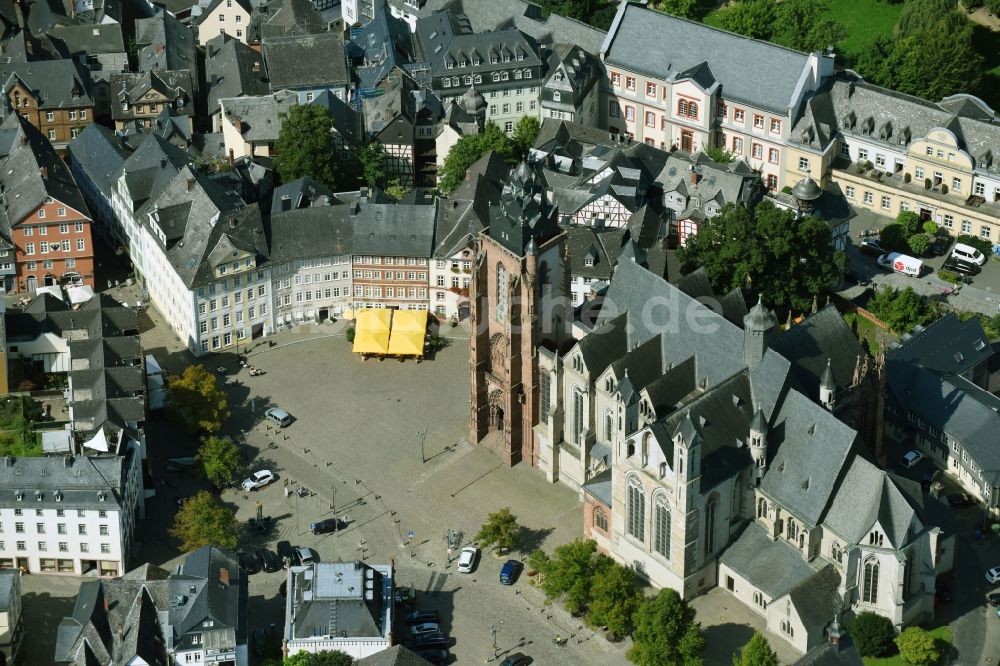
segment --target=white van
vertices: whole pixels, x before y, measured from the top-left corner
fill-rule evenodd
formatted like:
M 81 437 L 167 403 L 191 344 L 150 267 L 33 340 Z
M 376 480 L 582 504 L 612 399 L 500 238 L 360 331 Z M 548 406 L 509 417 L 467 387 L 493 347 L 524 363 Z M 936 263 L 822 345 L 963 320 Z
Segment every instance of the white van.
M 916 277 L 921 275 L 923 268 L 922 262 L 916 258 L 896 252 L 881 255 L 876 261 L 879 266 L 897 272 Z
M 284 410 L 276 407 L 272 407 L 266 411 L 265 418 L 280 428 L 289 425 L 291 422 L 291 415 Z
M 986 256 L 978 250 L 968 245 L 960 243 L 956 243 L 952 251 L 951 256 L 961 260 L 979 265 L 984 265 L 987 260 Z

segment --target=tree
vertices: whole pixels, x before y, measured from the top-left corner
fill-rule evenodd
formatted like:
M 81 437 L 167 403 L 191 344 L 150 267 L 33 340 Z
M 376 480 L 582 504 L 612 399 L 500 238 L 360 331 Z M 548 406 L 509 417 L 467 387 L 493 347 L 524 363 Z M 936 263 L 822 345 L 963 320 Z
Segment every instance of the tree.
M 701 635 L 701 625 L 695 621 L 695 611 L 672 589 L 663 587 L 655 597 L 644 600 L 636 614 L 633 635 L 634 646 L 626 653 L 629 660 L 641 666 L 700 666 L 703 662 L 701 655 L 706 642 Z
M 733 666 L 780 666 L 780 662 L 777 655 L 772 649 L 766 637 L 758 631 L 756 632 L 748 643 L 742 647 L 739 655 L 734 656 L 733 661 Z
M 733 162 L 736 158 L 735 154 L 721 147 L 709 146 L 702 151 L 714 162 L 722 164 L 727 164 Z
M 856 616 L 849 626 L 849 631 L 861 657 L 879 657 L 890 656 L 894 651 L 895 630 L 891 620 L 884 616 L 870 611 L 863 611 Z
M 847 29 L 843 24 L 830 18 L 826 14 L 829 5 L 823 0 L 784 0 L 776 5 L 774 25 L 769 41 L 795 49 L 808 52 L 824 50 L 827 46 L 836 44 L 847 36 Z
M 531 116 L 523 116 L 514 127 L 512 138 L 515 156 L 518 160 L 526 158 L 529 151 L 533 146 L 540 130 L 540 123 L 537 117 Z
M 897 223 L 891 223 L 882 228 L 879 233 L 879 241 L 881 246 L 890 252 L 895 251 L 905 253 L 911 253 L 908 241 L 909 236 L 904 225 Z
M 655 8 L 659 11 L 684 18 L 691 19 L 696 18 L 700 4 L 700 0 L 661 0 L 655 4 Z
M 591 586 L 596 563 L 596 541 L 577 539 L 570 543 L 557 547 L 552 557 L 541 586 L 549 600 L 565 596 L 565 607 L 572 613 L 577 614 L 583 611 L 591 599 Z
M 413 189 L 401 185 L 400 178 L 396 178 L 391 180 L 385 189 L 386 193 L 391 197 L 398 202 L 407 196 Z
M 756 39 L 769 39 L 772 33 L 777 4 L 771 0 L 746 0 L 739 2 L 734 2 L 718 12 L 720 24 L 724 29 Z
M 772 307 L 789 307 L 801 312 L 808 310 L 815 298 L 835 284 L 846 263 L 846 256 L 832 247 L 830 231 L 825 222 L 814 216 L 797 219 L 795 213 L 777 208 L 768 202 L 761 202 L 753 212 L 732 204 L 726 205 L 718 215 L 702 223 L 696 235 L 688 238 L 678 254 L 685 273 L 703 266 L 717 294 L 746 286 L 748 278 L 754 290 L 761 293 L 766 303 Z
M 173 527 L 168 530 L 171 535 L 181 540 L 181 551 L 192 551 L 207 545 L 214 545 L 228 549 L 234 549 L 238 544 L 238 524 L 234 513 L 229 509 L 219 504 L 208 491 L 200 491 L 185 502 L 177 513 Z
M 283 666 L 352 666 L 354 659 L 347 653 L 337 650 L 325 650 L 312 654 L 304 651 L 300 651 L 286 658 L 283 663 Z
M 615 637 L 621 638 L 630 634 L 633 627 L 633 619 L 644 598 L 637 586 L 634 571 L 615 562 L 605 555 L 599 555 L 594 567 L 596 571 L 591 586 L 591 600 L 588 607 L 587 622 L 595 626 L 606 626 L 609 633 Z
M 530 553 L 527 559 L 527 564 L 529 571 L 533 571 L 537 572 L 540 581 L 544 579 L 551 566 L 551 560 L 547 553 L 539 547 Z
M 204 475 L 215 487 L 222 489 L 233 477 L 233 472 L 241 467 L 242 459 L 240 450 L 234 441 L 228 437 L 209 436 L 204 438 L 196 456 L 197 461 L 201 464 Z
M 361 175 L 362 182 L 370 187 L 383 183 L 384 178 L 383 164 L 385 156 L 385 150 L 383 144 L 377 141 L 373 141 L 364 146 L 358 153 L 357 158 L 362 176 Z
M 907 332 L 917 324 L 924 325 L 928 324 L 936 318 L 936 310 L 927 300 L 920 296 L 910 286 L 901 291 L 890 287 L 886 287 L 878 290 L 865 306 L 895 332 L 901 334 Z
M 897 33 L 905 37 L 916 34 L 922 31 L 935 26 L 942 17 L 956 15 L 961 19 L 965 20 L 956 10 L 956 3 L 952 0 L 907 0 L 902 9 L 896 27 Z
M 514 155 L 514 145 L 510 138 L 494 123 L 488 122 L 483 132 L 477 135 L 466 135 L 461 137 L 449 151 L 438 174 L 438 188 L 442 194 L 450 194 L 463 180 L 467 171 L 476 161 L 490 150 L 495 150 L 505 161 L 512 162 Z
M 286 183 L 308 175 L 331 188 L 336 186 L 336 163 L 335 158 L 337 147 L 332 130 L 335 123 L 326 107 L 311 104 L 292 106 L 288 112 L 279 114 L 281 125 L 276 145 L 275 167 L 282 181 Z
M 927 234 L 921 233 L 920 233 L 909 236 L 908 243 L 913 255 L 918 257 L 925 256 L 933 243 L 933 238 Z
M 495 545 L 502 551 L 511 548 L 514 544 L 520 527 L 517 522 L 516 516 L 512 514 L 509 507 L 503 507 L 499 511 L 490 513 L 487 519 L 474 539 L 479 545 L 485 548 Z
M 210 433 L 217 432 L 221 427 L 223 420 L 229 417 L 230 413 L 226 393 L 218 386 L 216 376 L 199 364 L 186 367 L 180 376 L 174 375 L 169 378 L 166 400 L 167 408 L 192 432 L 202 431 Z
M 933 636 L 923 628 L 917 627 L 907 627 L 895 639 L 900 655 L 906 663 L 915 666 L 932 666 L 938 663 L 942 655 L 942 651 L 938 647 Z

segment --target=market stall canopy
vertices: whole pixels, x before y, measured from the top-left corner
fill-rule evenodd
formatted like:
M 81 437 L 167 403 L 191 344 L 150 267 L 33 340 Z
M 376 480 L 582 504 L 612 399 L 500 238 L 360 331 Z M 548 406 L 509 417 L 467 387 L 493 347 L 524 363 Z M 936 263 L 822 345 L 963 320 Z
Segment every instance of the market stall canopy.
M 388 352 L 392 311 L 384 309 L 365 309 L 355 311 L 355 334 L 353 350 L 355 353 L 370 354 L 384 354 Z

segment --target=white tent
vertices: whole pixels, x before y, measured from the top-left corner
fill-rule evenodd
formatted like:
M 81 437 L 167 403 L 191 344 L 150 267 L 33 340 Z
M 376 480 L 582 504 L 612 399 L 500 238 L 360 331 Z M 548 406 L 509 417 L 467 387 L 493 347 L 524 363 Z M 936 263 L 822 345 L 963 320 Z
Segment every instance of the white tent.
M 88 301 L 94 297 L 95 293 L 92 287 L 85 285 L 80 286 L 73 286 L 67 287 L 67 294 L 71 305 L 79 305 Z

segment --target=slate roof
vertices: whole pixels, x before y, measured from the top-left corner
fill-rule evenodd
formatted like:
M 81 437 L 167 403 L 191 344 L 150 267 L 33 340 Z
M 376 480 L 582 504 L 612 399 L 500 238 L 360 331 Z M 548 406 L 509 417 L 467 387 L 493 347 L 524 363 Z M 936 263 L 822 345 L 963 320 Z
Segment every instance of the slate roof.
M 842 391 L 851 385 L 858 360 L 866 354 L 836 308 L 831 304 L 818 311 L 779 335 L 770 342 L 770 347 L 792 362 L 797 385 L 804 394 L 818 399 L 820 379 L 829 359 L 836 386 Z
M 428 62 L 431 76 L 462 76 L 467 73 L 484 73 L 482 85 L 488 89 L 492 86 L 492 81 L 485 75 L 494 70 L 522 69 L 541 66 L 537 42 L 515 28 L 503 28 L 488 32 L 472 32 L 467 20 L 451 12 L 441 12 L 418 20 L 416 34 L 422 60 Z M 495 63 L 491 62 L 491 55 L 501 58 Z M 473 64 L 478 57 L 480 65 Z M 510 58 L 507 62 L 503 62 L 504 57 Z M 502 85 L 509 87 L 510 81 Z M 460 65 L 464 59 L 466 66 Z
M 431 663 L 406 647 L 401 645 L 395 645 L 385 650 L 382 650 L 356 661 L 354 666 L 429 666 Z
M 590 478 L 582 484 L 583 491 L 594 497 L 607 507 L 611 509 L 613 500 L 612 483 L 612 469 L 608 468 Z
M 840 483 L 842 490 L 836 494 L 824 521 L 825 525 L 852 544 L 859 544 L 877 523 L 881 527 L 892 547 L 898 550 L 907 545 L 908 531 L 912 523 L 920 524 L 916 508 L 910 504 L 909 497 L 902 492 L 888 473 L 860 456 L 855 456 Z
M 646 8 L 636 3 L 623 3 L 601 48 L 606 67 L 614 66 L 667 81 L 677 81 L 692 77 L 708 90 L 720 83 L 724 98 L 785 115 L 793 103 L 801 79 L 809 68 L 808 55 L 766 42 L 756 40 Z M 768 67 L 760 68 L 759 63 L 765 63 Z
M 266 15 L 260 26 L 260 33 L 263 38 L 268 38 L 322 33 L 326 30 L 326 26 L 320 14 L 310 0 L 285 0 L 274 4 L 276 8 L 272 11 L 268 5 Z
M 100 193 L 108 202 L 111 198 L 112 184 L 111 176 L 120 169 L 129 152 L 113 131 L 97 123 L 90 123 L 69 143 L 68 148 L 72 158 L 94 183 Z
M 583 358 L 586 369 L 591 376 L 596 378 L 616 359 L 623 355 L 628 350 L 628 313 L 622 313 L 613 319 L 609 319 L 596 326 L 591 334 L 586 336 L 577 342 L 576 347 Z
M 201 14 L 196 18 L 194 22 L 199 25 L 204 21 L 206 17 L 211 16 L 224 0 L 211 0 L 207 6 L 208 7 L 203 8 Z M 252 6 L 250 0 L 235 0 L 238 6 L 245 10 L 249 15 L 252 10 Z
M 434 258 L 449 258 L 466 248 L 471 246 L 474 239 L 489 222 L 489 202 L 499 198 L 503 183 L 510 169 L 501 157 L 491 150 L 476 161 L 467 171 L 463 181 L 445 202 L 438 206 L 438 212 L 436 221 Z
M 189 159 L 185 152 L 154 133 L 147 133 L 142 141 L 120 167 L 112 173 L 111 182 L 116 182 L 124 175 L 127 190 L 137 211 L 148 199 L 157 197 L 182 166 L 188 163 Z
M 205 46 L 205 76 L 208 89 L 208 109 L 210 114 L 218 111 L 221 98 L 265 95 L 270 91 L 261 54 L 240 41 L 228 35 L 223 34 L 209 40 Z
M 56 25 L 48 35 L 63 56 L 68 58 L 81 55 L 116 54 L 122 54 L 126 53 L 122 26 L 118 23 L 103 23 L 105 24 L 65 25 Z
M 288 210 L 317 206 L 329 206 L 339 202 L 331 189 L 307 176 L 305 176 L 294 181 L 280 185 L 273 190 L 270 210 L 274 214 Z
M 394 67 L 412 62 L 415 54 L 415 47 L 408 23 L 391 15 L 385 7 L 374 11 L 374 18 L 363 25 L 356 33 L 352 31 L 351 40 L 348 44 L 349 51 L 359 59 L 360 64 L 356 65 L 355 70 L 361 89 L 373 89 Z
M 789 599 L 799 616 L 804 626 L 811 631 L 822 629 L 833 619 L 834 609 L 844 602 L 838 591 L 841 577 L 836 567 L 832 564 L 828 564 L 815 574 L 797 585 L 789 593 Z
M 50 197 L 89 217 L 89 211 L 68 167 L 41 133 L 17 114 L 10 114 L 0 124 L 0 182 L 4 186 L 5 195 L 0 206 L 0 230 L 9 240 L 11 229 L 19 224 Z
M 353 231 L 352 254 L 357 255 L 416 257 L 430 258 L 433 254 L 436 211 L 438 204 L 432 205 L 376 204 L 362 204 L 353 220 Z
M 802 556 L 798 549 L 783 539 L 772 540 L 765 526 L 757 522 L 751 522 L 735 542 L 727 548 L 720 557 L 720 564 L 728 567 L 749 581 L 752 586 L 762 591 L 773 599 L 780 597 L 814 576 L 817 572 Z
M 919 327 L 891 347 L 887 354 L 895 361 L 903 363 L 917 363 L 930 370 L 944 374 L 963 374 L 993 356 L 993 350 L 978 318 L 974 317 L 962 321 L 953 313 L 949 313 L 925 327 Z
M 285 212 L 274 212 L 271 217 L 271 251 L 268 264 L 277 265 L 303 259 L 348 255 L 352 253 L 353 230 L 352 206 L 342 205 L 328 205 L 295 209 Z
M 274 94 L 251 97 L 238 97 L 218 100 L 223 112 L 223 122 L 229 122 L 238 128 L 245 142 L 276 142 L 282 126 L 281 114 L 287 114 L 298 101 L 295 92 L 281 90 Z
M 769 457 L 772 445 L 776 448 L 761 484 L 762 491 L 787 508 L 800 519 L 811 525 L 819 524 L 834 498 L 838 479 L 850 463 L 856 450 L 857 433 L 796 390 L 790 389 L 786 395 L 768 433 Z
M 595 57 L 588 53 L 577 44 L 554 44 L 547 57 L 547 74 L 542 87 L 542 102 L 544 106 L 572 112 L 586 97 L 601 78 L 601 71 Z M 561 98 L 558 102 L 553 99 L 552 92 L 558 92 Z
M 214 265 L 218 262 L 210 257 L 216 252 L 242 250 L 262 260 L 268 256 L 268 250 L 260 213 L 256 205 L 245 206 L 239 194 L 185 165 L 170 180 L 155 199 L 147 201 L 139 211 L 141 218 L 153 213 L 153 221 L 166 237 L 164 252 L 183 284 L 191 289 L 214 281 Z
M 7 506 L 17 505 L 16 493 L 23 493 L 23 502 L 40 509 L 52 509 L 66 506 L 87 509 L 119 511 L 124 501 L 125 475 L 131 463 L 131 456 L 136 454 L 131 448 L 123 455 L 103 455 L 85 456 L 75 455 L 16 458 L 9 456 L 0 459 L 0 500 Z M 62 495 L 61 502 L 55 499 L 57 490 Z
M 954 133 L 960 146 L 974 159 L 976 170 L 1000 175 L 1000 123 L 988 120 L 982 101 L 970 96 L 948 98 L 937 103 L 875 86 L 845 72 L 829 78 L 805 103 L 789 135 L 789 141 L 821 151 L 839 134 L 861 137 L 866 141 L 884 145 L 898 151 L 907 147 L 912 140 L 925 137 L 932 128 L 945 128 Z M 870 128 L 866 134 L 862 128 Z
M 690 154 L 677 151 L 670 154 L 660 172 L 652 179 L 660 184 L 664 194 L 676 194 L 684 198 L 686 208 L 677 214 L 677 219 L 687 219 L 694 215 L 707 216 L 706 204 L 713 201 L 719 208 L 728 203 L 751 208 L 762 199 L 765 191 L 761 176 L 751 171 L 745 162 L 741 160 L 728 164 L 716 163 L 702 153 Z M 698 174 L 698 183 L 691 183 L 691 173 Z
M 126 100 L 133 104 L 138 103 L 149 90 L 156 90 L 172 101 L 183 100 L 184 104 L 176 109 L 179 114 L 188 116 L 194 114 L 194 83 L 189 69 L 180 70 L 159 70 L 142 73 L 121 72 L 110 74 L 110 92 L 117 102 L 112 104 L 112 117 L 116 120 L 130 120 L 133 116 L 132 110 L 122 110 L 120 102 Z
M 565 228 L 570 262 L 571 273 L 574 278 L 578 276 L 606 281 L 610 279 L 621 248 L 625 233 L 625 229 L 609 229 L 599 230 L 592 227 L 573 226 Z M 588 260 L 593 263 L 587 266 Z
M 190 70 L 193 80 L 197 71 L 197 44 L 191 29 L 165 11 L 153 17 L 136 20 L 135 40 L 139 46 L 138 63 L 138 72 L 144 72 L 154 70 Z
M 328 90 L 318 93 L 310 104 L 325 107 L 333 118 L 334 128 L 347 146 L 360 146 L 363 142 L 363 120 L 360 114 L 347 104 Z
M 263 42 L 263 52 L 272 91 L 284 89 L 334 88 L 349 85 L 350 79 L 345 58 L 343 37 L 334 31 L 320 34 L 265 38 Z
M 392 629 L 386 622 L 391 612 L 392 596 L 391 568 L 385 567 L 374 567 L 358 561 L 343 563 L 316 563 L 310 566 L 293 567 L 290 572 L 289 594 L 291 598 L 290 602 L 296 610 L 293 617 L 287 619 L 286 638 L 331 635 L 354 638 L 380 638 L 388 635 Z
M 0 79 L 5 91 L 9 91 L 12 83 L 18 80 L 35 95 L 39 109 L 88 108 L 95 106 L 92 94 L 92 83 L 89 72 L 81 67 L 73 60 L 46 60 L 27 62 L 10 62 L 0 65 Z

